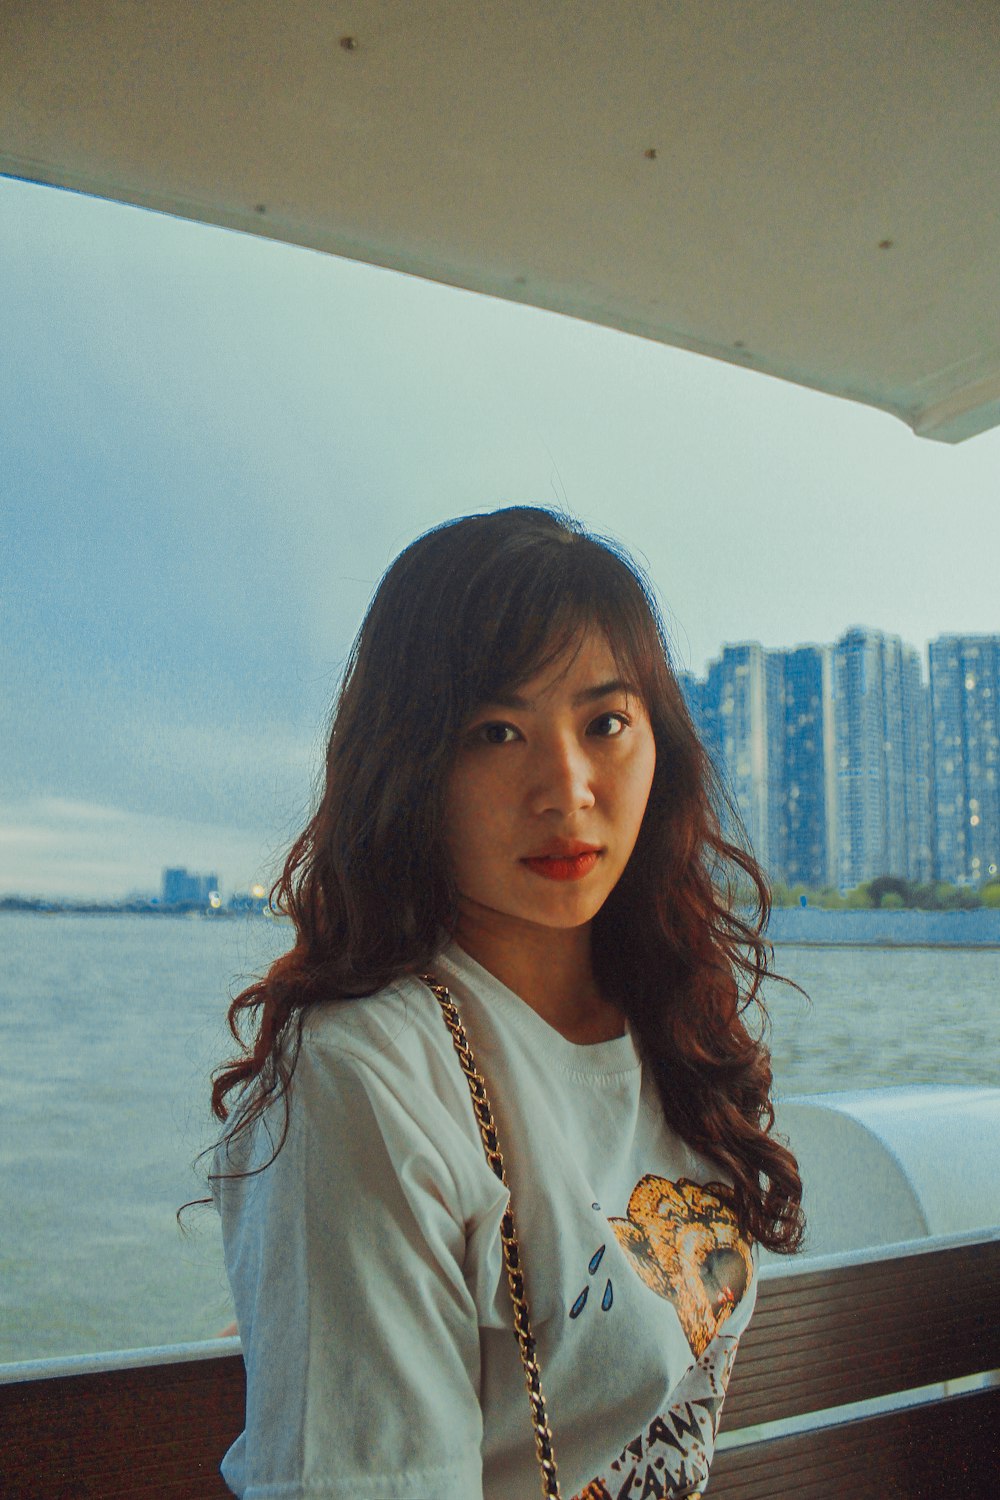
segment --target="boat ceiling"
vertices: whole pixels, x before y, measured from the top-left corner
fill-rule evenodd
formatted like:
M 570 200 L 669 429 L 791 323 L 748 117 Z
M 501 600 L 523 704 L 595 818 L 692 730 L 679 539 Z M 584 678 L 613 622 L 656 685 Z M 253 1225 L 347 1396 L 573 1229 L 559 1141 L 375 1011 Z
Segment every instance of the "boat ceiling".
M 0 0 L 0 172 L 319 249 L 603 324 L 888 410 L 922 436 L 956 442 L 1000 422 L 1000 10 L 992 0 L 712 0 L 237 0 Z

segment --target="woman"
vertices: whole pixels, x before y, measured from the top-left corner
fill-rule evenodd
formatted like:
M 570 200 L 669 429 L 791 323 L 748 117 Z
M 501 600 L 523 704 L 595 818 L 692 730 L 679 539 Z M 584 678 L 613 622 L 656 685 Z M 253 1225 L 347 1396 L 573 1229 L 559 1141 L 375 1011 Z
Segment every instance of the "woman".
M 516 507 L 450 522 L 417 539 L 387 570 L 362 624 L 335 708 L 320 807 L 291 852 L 274 898 L 295 924 L 295 946 L 234 1002 L 229 1021 L 245 1052 L 217 1076 L 212 1104 L 227 1127 L 213 1176 L 248 1375 L 246 1430 L 223 1461 L 226 1480 L 237 1495 L 516 1500 L 546 1494 L 696 1496 L 705 1483 L 728 1373 L 756 1294 L 751 1245 L 791 1252 L 801 1240 L 800 1183 L 793 1156 L 773 1139 L 769 1055 L 741 1019 L 766 970 L 767 887 L 751 856 L 723 839 L 713 804 L 722 797 L 675 680 L 651 590 L 627 556 L 545 509 Z M 517 1233 L 509 1279 L 500 1235 L 509 1193 L 490 1163 L 446 1011 L 449 995 L 493 1109 Z M 552 1434 L 535 1441 L 521 1364 L 536 1351 Z M 748 926 L 733 908 L 736 879 L 756 889 L 758 924 Z M 515 1313 L 508 1279 L 528 1300 Z

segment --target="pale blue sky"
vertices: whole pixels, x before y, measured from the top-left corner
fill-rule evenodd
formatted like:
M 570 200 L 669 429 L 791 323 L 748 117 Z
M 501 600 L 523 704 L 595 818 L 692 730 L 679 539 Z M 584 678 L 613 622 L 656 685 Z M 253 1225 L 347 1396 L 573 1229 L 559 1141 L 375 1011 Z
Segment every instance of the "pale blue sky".
M 558 503 L 627 543 L 649 568 L 667 609 L 679 664 L 700 673 L 724 641 L 756 639 L 771 647 L 834 639 L 852 623 L 884 628 L 922 648 L 939 632 L 999 631 L 1000 431 L 951 449 L 919 440 L 889 416 L 616 332 L 299 249 L 0 178 L 0 503 L 2 507 L 0 892 L 112 895 L 156 887 L 165 862 L 218 870 L 227 891 L 268 875 L 306 815 L 337 672 L 377 577 L 402 545 L 441 519 L 508 502 Z

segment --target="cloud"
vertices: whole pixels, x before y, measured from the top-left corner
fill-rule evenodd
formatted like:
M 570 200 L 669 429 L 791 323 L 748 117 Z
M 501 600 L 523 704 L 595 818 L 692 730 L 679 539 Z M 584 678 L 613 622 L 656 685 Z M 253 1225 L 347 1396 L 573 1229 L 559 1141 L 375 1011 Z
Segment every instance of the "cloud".
M 259 881 L 267 886 L 278 871 L 285 852 L 284 842 L 263 832 L 135 812 L 120 807 L 55 797 L 42 797 L 0 805 L 0 894 L 112 900 L 134 892 L 158 893 L 164 867 L 180 865 L 201 873 L 217 873 L 224 895 Z
M 214 870 L 234 886 L 249 882 L 304 824 L 323 754 L 323 725 L 351 639 L 382 569 L 420 531 L 451 516 L 516 501 L 562 502 L 599 531 L 610 530 L 645 559 L 666 605 L 679 661 L 699 672 L 725 641 L 756 639 L 773 646 L 836 638 L 853 619 L 896 632 L 917 645 L 943 630 L 996 631 L 996 482 L 1000 429 L 953 449 L 919 441 L 888 416 L 613 330 L 319 254 L 25 183 L 0 180 L 0 343 L 7 357 L 0 372 L 0 742 L 0 891 L 108 895 L 157 886 L 164 863 Z

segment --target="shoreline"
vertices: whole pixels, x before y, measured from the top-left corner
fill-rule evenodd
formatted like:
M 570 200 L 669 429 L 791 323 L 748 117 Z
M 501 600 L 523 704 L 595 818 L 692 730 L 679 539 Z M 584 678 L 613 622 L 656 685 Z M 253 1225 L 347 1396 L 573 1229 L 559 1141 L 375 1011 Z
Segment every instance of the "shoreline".
M 810 948 L 951 949 L 1000 950 L 1000 910 L 993 908 L 941 911 L 910 909 L 883 910 L 773 907 L 764 940 L 777 946 Z M 108 918 L 113 917 L 145 918 L 230 923 L 237 920 L 289 926 L 289 919 L 259 906 L 223 906 L 216 909 L 115 904 L 52 903 L 0 898 L 0 916 Z
M 259 907 L 222 907 L 211 909 L 195 906 L 157 907 L 108 904 L 40 903 L 0 900 L 0 915 L 59 916 L 71 915 L 88 916 L 116 916 L 166 918 L 193 918 L 213 921 L 252 917 L 258 917 L 266 921 L 285 920 Z
M 1000 950 L 1000 941 L 927 941 L 907 940 L 897 941 L 878 939 L 867 940 L 861 939 L 852 940 L 848 939 L 841 940 L 833 938 L 825 940 L 811 939 L 790 939 L 782 937 L 770 939 L 774 946 L 786 948 L 826 949 L 830 948 L 895 950 L 904 949 L 943 950 L 966 950 L 970 948 L 986 951 Z M 771 935 L 765 933 L 766 939 Z
M 982 907 L 968 910 L 932 911 L 913 909 L 840 910 L 825 908 L 773 908 L 765 936 L 773 945 L 817 947 L 944 948 L 1000 949 L 1000 909 Z

